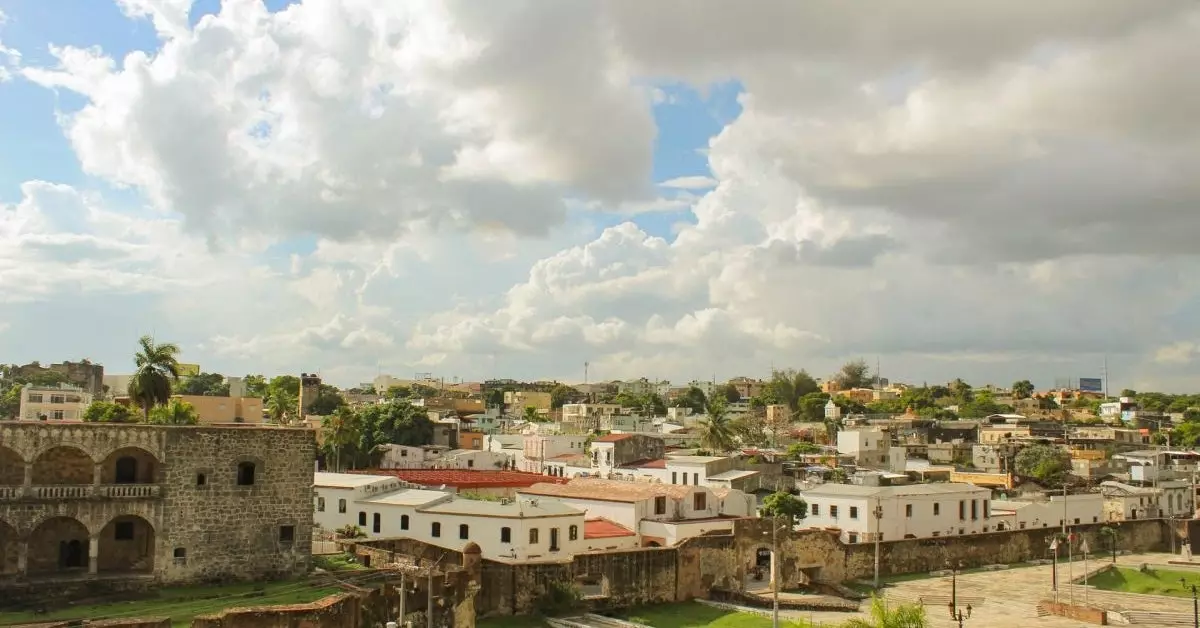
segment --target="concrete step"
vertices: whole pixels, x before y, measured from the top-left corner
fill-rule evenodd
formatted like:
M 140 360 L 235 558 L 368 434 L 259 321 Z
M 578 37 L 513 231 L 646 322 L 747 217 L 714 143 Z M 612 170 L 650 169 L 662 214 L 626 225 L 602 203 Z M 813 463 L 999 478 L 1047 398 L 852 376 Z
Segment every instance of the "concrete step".
M 1122 613 L 1128 623 L 1142 625 L 1173 626 L 1194 626 L 1194 614 L 1167 612 L 1139 611 L 1126 611 Z

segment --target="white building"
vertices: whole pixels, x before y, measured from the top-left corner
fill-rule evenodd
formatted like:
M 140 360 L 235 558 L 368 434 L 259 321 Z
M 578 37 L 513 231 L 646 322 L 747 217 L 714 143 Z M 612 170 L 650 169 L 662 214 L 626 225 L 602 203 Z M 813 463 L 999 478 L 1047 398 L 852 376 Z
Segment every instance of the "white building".
M 1117 521 L 1164 517 L 1163 491 L 1155 488 L 1135 486 L 1114 481 L 1107 481 L 1100 483 L 1104 501 L 1104 521 Z
M 503 454 L 508 460 L 510 469 L 525 469 L 524 456 L 524 446 L 525 436 L 521 434 L 490 434 L 483 437 L 483 450 Z
M 561 422 L 572 429 L 579 430 L 594 430 L 598 429 L 604 417 L 615 415 L 621 411 L 621 406 L 614 404 L 564 404 L 561 409 Z
M 991 511 L 994 524 L 993 529 L 1002 530 L 1012 530 L 1036 528 L 1061 527 L 1065 517 L 1067 526 L 1096 523 L 1104 520 L 1104 496 L 1094 493 L 1087 494 L 1073 494 L 1065 496 L 1055 495 L 1040 499 L 998 500 L 991 503 Z
M 498 469 L 504 468 L 509 459 L 507 455 L 503 453 L 482 450 L 460 449 L 454 449 L 446 452 L 432 462 L 432 468 L 453 469 L 477 469 L 481 470 Z
M 544 473 L 547 460 L 566 454 L 584 454 L 587 436 L 580 434 L 529 434 L 524 437 L 523 467 L 519 470 L 536 473 Z
M 92 401 L 92 395 L 81 388 L 67 385 L 53 386 L 35 386 L 27 383 L 21 390 L 19 413 L 20 420 L 33 421 L 41 420 L 62 421 L 82 421 L 83 412 Z
M 856 464 L 860 466 L 877 467 L 887 467 L 891 442 L 888 434 L 878 429 L 855 429 L 842 430 L 837 433 L 837 445 L 838 453 L 853 456 Z
M 725 489 L 714 490 L 701 486 L 668 485 L 656 483 L 580 478 L 564 484 L 537 484 L 518 492 L 523 497 L 539 497 L 542 501 L 553 500 L 586 512 L 588 521 L 602 519 L 636 534 L 639 540 L 638 545 L 650 547 L 671 546 L 685 539 L 715 531 L 731 531 L 734 519 L 754 515 L 754 498 L 740 491 Z
M 450 449 L 446 447 L 430 446 L 419 447 L 395 444 L 386 444 L 378 446 L 382 455 L 378 468 L 387 469 L 419 469 L 430 468 Z
M 802 492 L 802 496 L 808 504 L 808 515 L 803 521 L 804 527 L 840 529 L 843 542 L 851 543 L 873 541 L 875 534 L 882 534 L 881 540 L 894 540 L 906 538 L 922 538 L 986 532 L 991 530 L 990 491 L 972 484 L 958 483 L 919 484 L 898 486 L 867 486 L 827 483 Z
M 446 492 L 414 488 L 392 477 L 351 474 L 316 473 L 314 477 L 315 502 L 314 522 L 326 531 L 333 531 L 348 525 L 358 526 L 369 538 L 407 538 L 461 552 L 469 542 L 478 544 L 484 558 L 506 562 L 568 560 L 574 555 L 586 551 L 584 514 L 581 510 L 553 501 L 526 499 L 483 501 L 461 498 Z

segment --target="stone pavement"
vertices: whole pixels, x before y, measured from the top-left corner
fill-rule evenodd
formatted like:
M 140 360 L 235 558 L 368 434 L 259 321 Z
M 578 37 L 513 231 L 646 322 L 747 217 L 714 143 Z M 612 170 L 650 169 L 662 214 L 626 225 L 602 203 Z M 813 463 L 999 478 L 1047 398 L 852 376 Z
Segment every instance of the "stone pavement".
M 973 609 L 972 617 L 963 624 L 970 628 L 1009 628 L 1015 626 L 1026 628 L 1044 627 L 1049 628 L 1086 626 L 1090 624 L 1055 616 L 1039 616 L 1037 606 L 1042 600 L 1054 598 L 1051 589 L 1051 565 L 1012 568 L 1003 570 L 962 574 L 957 577 L 958 596 L 972 598 L 983 598 L 983 603 Z M 915 602 L 923 596 L 945 599 L 951 595 L 951 577 L 945 576 L 895 583 L 884 588 L 887 599 L 898 603 Z M 1121 596 L 1124 601 L 1131 600 L 1137 604 L 1136 610 L 1177 611 L 1191 612 L 1191 599 L 1157 596 Z M 1117 561 L 1120 566 L 1135 568 L 1144 562 L 1160 568 L 1189 569 L 1185 566 L 1166 565 L 1173 555 L 1160 553 L 1120 556 Z M 826 613 L 786 612 L 782 615 L 791 618 L 803 618 L 835 626 L 855 616 L 865 615 L 869 608 L 869 601 L 860 613 Z M 943 602 L 926 606 L 931 628 L 953 628 L 958 624 L 950 619 L 948 606 Z M 1082 586 L 1064 587 L 1060 594 L 1060 601 L 1068 602 L 1073 593 L 1076 604 L 1082 604 L 1085 593 Z M 1060 583 L 1066 585 L 1068 572 L 1073 570 L 1077 578 L 1083 575 L 1082 561 L 1076 561 L 1072 568 L 1060 563 Z M 1091 573 L 1109 563 L 1101 560 L 1088 560 L 1088 566 Z M 1112 609 L 1110 604 L 1097 604 Z

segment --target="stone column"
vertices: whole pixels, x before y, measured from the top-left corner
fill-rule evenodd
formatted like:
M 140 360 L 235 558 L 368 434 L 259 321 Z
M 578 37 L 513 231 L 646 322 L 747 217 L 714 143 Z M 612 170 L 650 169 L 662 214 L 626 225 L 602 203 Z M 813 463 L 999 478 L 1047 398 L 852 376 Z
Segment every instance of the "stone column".
M 98 535 L 89 536 L 88 555 L 88 571 L 89 575 L 94 575 L 98 573 L 98 551 L 99 539 Z
M 95 463 L 93 467 L 93 485 L 98 485 L 101 483 L 102 471 L 102 463 Z
M 28 497 L 32 496 L 33 464 L 28 462 L 24 466 L 24 474 L 22 490 L 23 496 Z

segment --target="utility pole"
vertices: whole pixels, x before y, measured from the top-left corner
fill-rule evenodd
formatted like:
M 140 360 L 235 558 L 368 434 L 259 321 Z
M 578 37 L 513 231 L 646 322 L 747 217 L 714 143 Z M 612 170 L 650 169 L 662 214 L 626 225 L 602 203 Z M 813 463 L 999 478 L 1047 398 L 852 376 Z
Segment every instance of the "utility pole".
M 957 622 L 959 628 L 962 628 L 965 620 L 970 618 L 973 610 L 972 606 L 968 603 L 964 609 L 959 609 L 957 605 L 957 595 L 956 576 L 958 565 L 951 562 L 950 567 L 952 574 L 952 591 L 951 600 L 949 604 L 949 609 L 951 620 Z
M 427 604 L 427 628 L 434 628 L 434 607 L 433 602 L 434 598 L 433 593 L 433 570 L 431 567 L 428 575 Z
M 1185 578 L 1181 577 L 1180 581 L 1186 590 L 1190 589 L 1193 599 L 1193 611 L 1194 617 L 1193 622 L 1194 628 L 1200 628 L 1200 597 L 1198 597 L 1198 590 L 1196 585 L 1188 583 Z
M 779 529 L 778 516 L 774 516 L 772 523 L 772 558 L 771 562 L 772 600 L 772 628 L 779 628 L 779 599 L 778 595 L 780 584 L 778 576 L 778 567 L 779 559 L 777 533 Z
M 876 499 L 876 506 L 873 512 L 875 518 L 876 524 L 874 543 L 874 587 L 877 591 L 880 586 L 880 556 L 881 528 L 881 520 L 883 516 L 883 510 L 878 496 Z
M 1068 531 L 1068 485 L 1064 477 L 1063 496 L 1063 524 L 1062 528 L 1064 538 L 1068 546 L 1068 570 L 1069 572 L 1068 585 L 1069 594 L 1072 606 L 1074 605 L 1073 592 L 1074 594 L 1073 579 L 1073 546 L 1072 539 Z M 1064 443 L 1067 450 L 1068 456 L 1070 456 L 1069 436 L 1069 426 L 1064 422 Z
M 401 571 L 400 578 L 400 587 L 399 612 L 398 620 L 400 625 L 403 626 L 405 622 L 407 589 L 406 588 L 406 576 L 405 572 Z

